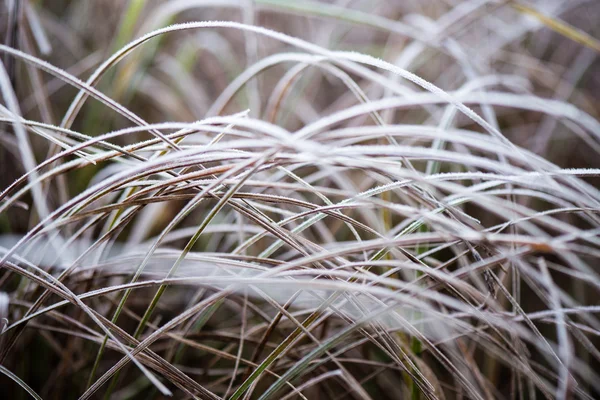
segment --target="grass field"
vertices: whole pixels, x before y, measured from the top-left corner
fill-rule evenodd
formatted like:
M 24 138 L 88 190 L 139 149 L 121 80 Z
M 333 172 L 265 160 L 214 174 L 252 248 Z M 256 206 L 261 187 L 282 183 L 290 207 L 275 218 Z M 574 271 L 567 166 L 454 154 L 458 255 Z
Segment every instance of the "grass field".
M 0 21 L 0 398 L 13 399 L 312 399 L 592 399 L 600 397 L 600 1 L 594 0 L 333 0 L 329 1 L 243 0 L 4 0 Z

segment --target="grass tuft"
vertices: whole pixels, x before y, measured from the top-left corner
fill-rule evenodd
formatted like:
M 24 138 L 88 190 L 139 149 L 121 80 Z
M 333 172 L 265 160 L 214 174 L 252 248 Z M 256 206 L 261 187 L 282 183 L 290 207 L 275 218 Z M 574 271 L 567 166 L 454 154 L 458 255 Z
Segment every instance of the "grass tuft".
M 589 1 L 338 2 L 320 1 L 187 1 L 66 2 L 4 2 L 0 76 L 0 392 L 13 398 L 108 399 L 185 398 L 241 400 L 296 399 L 452 399 L 597 398 L 600 394 L 600 285 L 600 122 L 598 69 L 600 4 Z

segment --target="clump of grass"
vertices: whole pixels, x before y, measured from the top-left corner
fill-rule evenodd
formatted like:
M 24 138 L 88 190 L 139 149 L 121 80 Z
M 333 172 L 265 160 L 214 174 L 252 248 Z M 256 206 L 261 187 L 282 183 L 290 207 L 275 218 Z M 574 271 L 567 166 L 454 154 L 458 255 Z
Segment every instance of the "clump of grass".
M 515 2 L 486 1 L 407 3 L 347 3 L 267 1 L 240 2 L 172 1 L 157 3 L 132 0 L 117 8 L 112 2 L 7 3 L 7 40 L 0 48 L 0 110 L 3 175 L 0 196 L 0 319 L 0 391 L 22 398 L 111 398 L 292 399 L 594 398 L 600 391 L 598 338 L 600 234 L 600 125 L 598 121 L 596 27 L 585 18 L 600 13 L 597 3 L 549 1 Z

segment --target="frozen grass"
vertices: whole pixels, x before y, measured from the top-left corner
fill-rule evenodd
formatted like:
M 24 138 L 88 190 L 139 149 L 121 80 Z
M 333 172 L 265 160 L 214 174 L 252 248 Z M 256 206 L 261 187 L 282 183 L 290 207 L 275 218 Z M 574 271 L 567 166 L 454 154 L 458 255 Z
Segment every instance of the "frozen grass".
M 35 2 L 5 2 L 5 44 L 0 45 L 2 181 L 0 196 L 0 319 L 0 390 L 14 398 L 117 398 L 285 399 L 594 398 L 600 394 L 599 262 L 600 258 L 600 128 L 598 102 L 598 2 L 588 1 L 489 1 L 369 2 L 132 0 L 128 2 L 58 2 L 41 7 Z

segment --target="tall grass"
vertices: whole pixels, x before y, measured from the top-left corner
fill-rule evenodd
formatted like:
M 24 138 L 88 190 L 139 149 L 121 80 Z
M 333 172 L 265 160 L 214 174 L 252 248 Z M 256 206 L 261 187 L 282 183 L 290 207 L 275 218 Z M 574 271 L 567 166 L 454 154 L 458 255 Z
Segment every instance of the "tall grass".
M 600 150 L 598 47 L 600 4 L 592 1 L 523 1 L 329 2 L 264 0 L 246 1 L 5 1 L 0 88 L 1 191 L 0 196 L 0 390 L 6 398 L 92 398 L 307 399 L 594 398 L 600 394 L 599 360 Z

